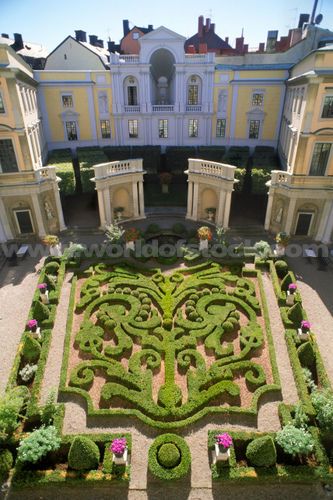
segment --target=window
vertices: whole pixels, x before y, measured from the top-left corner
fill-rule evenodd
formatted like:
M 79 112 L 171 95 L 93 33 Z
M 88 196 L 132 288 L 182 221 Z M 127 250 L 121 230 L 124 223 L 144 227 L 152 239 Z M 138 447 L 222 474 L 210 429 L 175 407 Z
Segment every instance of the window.
M 62 103 L 63 107 L 70 108 L 74 107 L 73 106 L 73 100 L 72 95 L 62 95 Z
M 77 131 L 76 122 L 74 121 L 68 121 L 67 123 L 66 121 L 66 126 L 67 138 L 69 141 L 73 141 L 78 139 L 77 135 Z
M 31 216 L 30 210 L 26 209 L 27 210 L 15 210 L 14 212 L 20 234 L 26 234 L 33 233 L 34 231 Z
M 132 38 L 133 40 L 137 40 L 139 37 L 139 33 L 137 32 L 133 32 L 132 34 Z
M 196 119 L 191 119 L 189 120 L 188 129 L 189 137 L 198 137 L 198 120 Z
M 101 134 L 103 139 L 111 138 L 110 120 L 101 120 L 100 122 L 101 130 Z
M 301 112 L 302 105 L 303 101 L 304 93 L 304 87 L 300 92 L 300 96 L 299 100 L 297 113 L 300 114 Z
M 5 113 L 4 101 L 1 92 L 0 95 L 0 113 Z
M 129 137 L 132 138 L 137 138 L 138 136 L 138 121 L 136 120 L 129 120 L 128 123 Z
M 160 119 L 159 122 L 159 138 L 167 138 L 168 136 L 168 120 L 166 119 Z
M 199 101 L 199 96 L 198 85 L 195 85 L 192 84 L 188 85 L 188 105 L 197 105 Z
M 15 153 L 12 141 L 11 139 L 2 139 L 0 142 L 0 172 L 5 173 L 16 172 L 18 171 L 18 167 Z
M 326 96 L 324 100 L 324 104 L 322 112 L 322 118 L 333 118 L 333 96 Z
M 249 133 L 249 139 L 258 139 L 259 135 L 260 124 L 260 120 L 250 120 Z
M 217 119 L 216 128 L 216 137 L 225 137 L 226 121 L 225 119 Z
M 317 176 L 321 176 L 325 175 L 331 148 L 331 143 L 316 143 L 314 149 L 310 169 L 310 175 Z
M 252 96 L 252 106 L 261 107 L 263 106 L 263 101 L 264 97 L 262 93 L 253 93 Z
M 128 105 L 132 106 L 137 105 L 137 87 L 135 86 L 129 86 L 127 87 L 128 99 Z

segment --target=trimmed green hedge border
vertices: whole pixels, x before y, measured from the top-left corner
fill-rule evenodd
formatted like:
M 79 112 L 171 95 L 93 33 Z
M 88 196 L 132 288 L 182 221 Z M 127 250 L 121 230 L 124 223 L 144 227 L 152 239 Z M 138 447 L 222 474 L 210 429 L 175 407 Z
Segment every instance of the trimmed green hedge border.
M 191 464 L 191 457 L 189 447 L 183 438 L 175 434 L 162 434 L 155 439 L 149 449 L 148 456 L 148 467 L 151 473 L 156 477 L 162 480 L 176 480 L 186 475 L 189 471 Z M 176 445 L 181 455 L 181 460 L 179 464 L 170 469 L 163 467 L 158 460 L 158 451 L 162 444 L 172 443 Z

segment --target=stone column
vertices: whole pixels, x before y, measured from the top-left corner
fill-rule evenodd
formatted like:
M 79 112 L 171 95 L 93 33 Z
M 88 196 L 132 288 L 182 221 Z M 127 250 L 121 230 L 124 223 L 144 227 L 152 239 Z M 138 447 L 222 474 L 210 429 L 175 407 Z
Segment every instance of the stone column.
M 107 187 L 103 189 L 104 205 L 105 214 L 106 224 L 108 225 L 112 223 L 112 218 L 113 220 L 112 213 L 111 203 L 109 187 Z
M 38 235 L 43 238 L 46 234 L 42 215 L 40 207 L 38 195 L 36 193 L 32 193 L 32 199 L 35 217 L 36 217 Z
M 141 179 L 139 182 L 139 205 L 140 217 L 144 218 L 145 216 L 144 196 L 143 186 L 143 182 Z
M 138 195 L 138 185 L 137 181 L 133 181 L 132 186 L 133 204 L 133 216 L 134 218 L 138 218 L 139 216 Z
M 224 208 L 223 225 L 224 229 L 227 229 L 229 226 L 229 222 L 231 203 L 232 191 L 227 191 L 225 195 L 225 204 Z
M 222 188 L 219 193 L 219 200 L 217 212 L 216 217 L 216 225 L 222 225 L 224 212 L 225 202 L 226 194 L 224 190 Z
M 327 244 L 331 243 L 331 236 L 333 229 L 333 203 L 331 199 L 330 201 L 331 205 L 331 209 L 327 218 L 326 224 L 322 238 L 321 242 Z
M 193 208 L 193 181 L 188 180 L 188 192 L 187 207 L 187 211 L 186 218 L 192 218 Z
M 273 191 L 271 192 L 270 190 L 268 197 L 268 201 L 267 205 L 266 212 L 264 227 L 265 230 L 268 231 L 270 226 L 271 217 L 273 204 L 274 197 L 274 193 Z
M 9 240 L 13 239 L 14 237 L 12 232 L 10 226 L 7 216 L 6 210 L 3 202 L 0 196 L 0 216 L 3 227 L 5 234 L 6 238 Z
M 194 221 L 198 220 L 198 190 L 199 186 L 198 182 L 194 182 L 193 195 L 193 204 L 192 217 Z
M 296 204 L 296 200 L 295 198 L 291 198 L 289 204 L 284 231 L 288 234 L 290 234 L 291 227 L 294 219 L 294 213 Z
M 57 212 L 59 223 L 59 231 L 63 231 L 67 229 L 65 224 L 62 207 L 60 198 L 59 189 L 57 183 L 53 183 L 53 188 L 55 200 Z
M 315 240 L 317 241 L 321 241 L 323 237 L 327 224 L 328 217 L 330 213 L 331 205 L 332 204 L 331 200 L 326 200 L 322 213 L 320 216 L 320 223 L 318 228 L 317 233 L 315 236 Z
M 104 229 L 106 224 L 105 210 L 104 205 L 104 201 L 103 190 L 99 188 L 95 188 L 97 189 L 98 203 L 99 210 L 100 224 L 100 228 Z

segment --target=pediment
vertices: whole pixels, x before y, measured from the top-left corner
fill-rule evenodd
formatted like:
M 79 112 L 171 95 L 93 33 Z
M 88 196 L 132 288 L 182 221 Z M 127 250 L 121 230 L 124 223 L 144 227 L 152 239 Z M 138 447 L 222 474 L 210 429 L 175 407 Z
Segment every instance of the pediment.
M 160 26 L 160 27 L 152 31 L 140 38 L 140 42 L 151 41 L 162 41 L 160 40 L 169 41 L 180 41 L 185 42 L 186 38 L 163 26 Z

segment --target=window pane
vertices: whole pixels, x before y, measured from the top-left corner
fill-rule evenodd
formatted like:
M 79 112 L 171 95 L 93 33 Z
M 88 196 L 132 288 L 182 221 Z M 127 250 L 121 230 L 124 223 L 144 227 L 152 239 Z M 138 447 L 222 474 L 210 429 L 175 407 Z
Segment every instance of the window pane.
M 331 148 L 331 143 L 316 143 L 313 154 L 312 159 L 310 170 L 310 175 L 317 176 L 321 176 L 325 175 L 326 170 L 329 157 Z
M 190 119 L 189 122 L 189 137 L 197 137 L 198 135 L 198 120 L 196 119 Z
M 64 107 L 73 107 L 73 100 L 71 95 L 63 95 L 62 98 L 62 102 Z
M 168 120 L 164 119 L 160 119 L 159 122 L 159 138 L 167 138 L 168 136 Z
M 322 118 L 332 118 L 333 116 L 333 96 L 326 96 L 324 102 L 324 104 L 322 114 Z
M 100 121 L 101 129 L 101 134 L 103 139 L 110 138 L 111 136 L 110 121 L 108 120 L 102 120 Z
M 252 139 L 258 139 L 259 136 L 260 120 L 250 120 L 249 134 L 249 138 Z
M 30 214 L 29 210 L 21 210 L 19 211 L 15 211 L 16 217 L 18 222 L 19 228 L 20 233 L 23 234 L 33 233 L 33 228 Z
M 216 136 L 219 137 L 225 137 L 226 120 L 224 119 L 219 119 L 217 120 L 216 129 Z
M 129 136 L 130 138 L 134 138 L 138 137 L 138 124 L 137 120 L 129 120 L 128 122 L 129 132 Z
M 68 121 L 70 122 L 66 122 L 66 126 L 67 136 L 68 140 L 77 140 L 77 133 L 76 122 L 72 121 Z
M 12 140 L 8 139 L 3 139 L 5 140 L 0 140 L 0 172 L 6 173 L 13 172 L 18 172 L 18 167 L 16 157 L 13 145 Z
M 0 113 L 5 113 L 5 110 L 3 98 L 0 92 Z
M 127 88 L 128 92 L 128 105 L 137 105 L 137 87 L 135 86 L 130 86 Z
M 189 85 L 188 88 L 188 105 L 197 105 L 198 103 L 198 85 Z
M 259 106 L 259 107 L 263 105 L 263 94 L 261 93 L 254 93 L 252 96 L 252 106 Z

